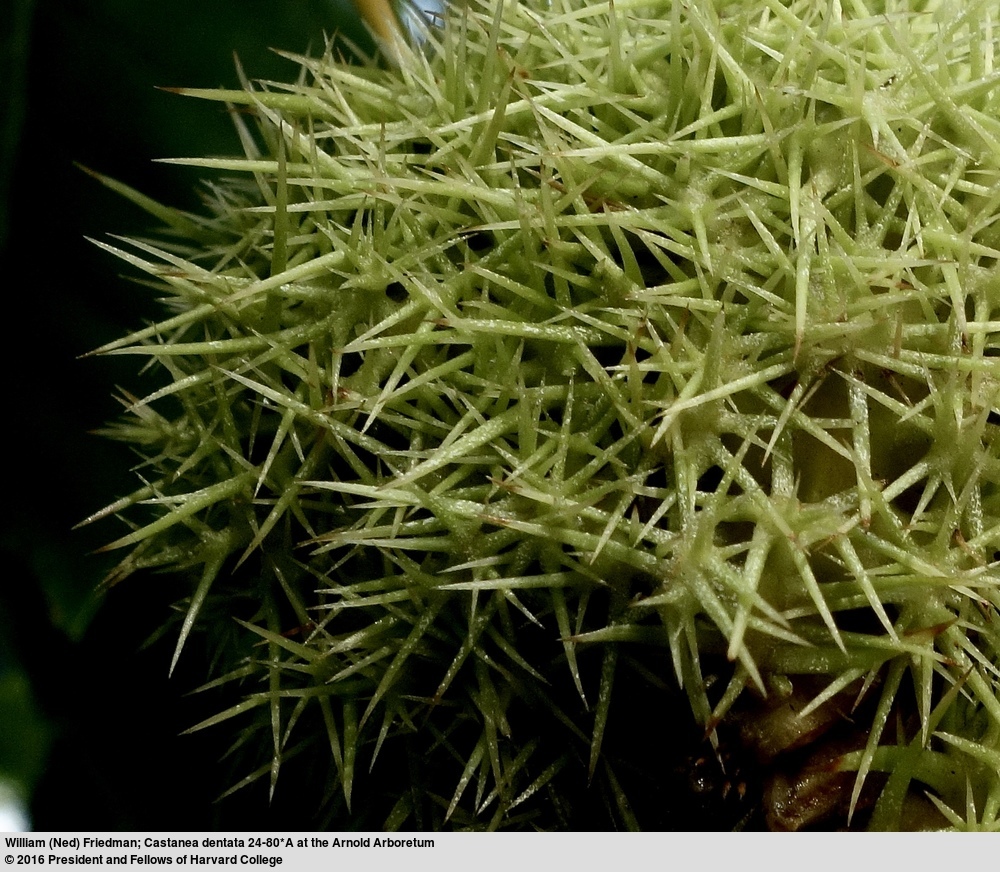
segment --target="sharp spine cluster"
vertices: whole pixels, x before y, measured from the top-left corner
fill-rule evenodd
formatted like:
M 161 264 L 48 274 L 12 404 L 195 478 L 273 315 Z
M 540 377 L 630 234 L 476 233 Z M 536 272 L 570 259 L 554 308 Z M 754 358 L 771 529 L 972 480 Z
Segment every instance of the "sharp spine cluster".
M 95 516 L 122 515 L 132 530 L 107 547 L 130 549 L 110 583 L 150 567 L 190 577 L 174 662 L 194 631 L 216 628 L 234 704 L 198 727 L 232 721 L 267 758 L 241 784 L 278 775 L 300 752 L 332 772 L 331 815 L 343 814 L 371 768 L 397 744 L 419 761 L 389 779 L 380 826 L 561 826 L 561 782 L 579 770 L 605 798 L 613 826 L 640 826 L 605 734 L 621 703 L 612 691 L 623 669 L 683 687 L 695 718 L 714 736 L 733 708 L 780 677 L 824 676 L 815 706 L 850 688 L 866 713 L 865 739 L 840 765 L 857 770 L 850 809 L 879 772 L 890 772 L 868 825 L 898 827 L 906 795 L 928 791 L 944 820 L 957 827 L 996 828 L 1000 810 L 1000 699 L 997 670 L 1000 536 L 1000 73 L 993 65 L 1000 33 L 992 3 L 763 0 L 468 1 L 391 70 L 302 57 L 299 82 L 181 93 L 231 104 L 244 157 L 177 160 L 235 177 L 209 189 L 207 218 L 173 211 L 104 178 L 168 225 L 165 242 L 98 243 L 146 275 L 165 294 L 170 316 L 98 351 L 149 357 L 169 379 L 106 432 L 140 450 L 143 487 Z

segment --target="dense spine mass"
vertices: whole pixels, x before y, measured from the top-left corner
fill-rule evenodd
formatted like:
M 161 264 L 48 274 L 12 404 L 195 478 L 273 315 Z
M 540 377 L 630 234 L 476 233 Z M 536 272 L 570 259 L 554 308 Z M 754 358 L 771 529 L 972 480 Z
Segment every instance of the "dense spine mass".
M 165 296 L 170 316 L 100 350 L 149 358 L 168 378 L 107 432 L 141 451 L 143 487 L 99 514 L 120 514 L 132 529 L 108 547 L 129 550 L 111 582 L 152 567 L 188 578 L 176 656 L 192 634 L 207 633 L 220 650 L 213 688 L 229 689 L 229 706 L 200 726 L 228 723 L 249 755 L 245 783 L 268 778 L 279 799 L 285 770 L 295 766 L 333 818 L 380 827 L 658 826 L 642 771 L 659 772 L 691 714 L 720 755 L 728 754 L 727 723 L 746 724 L 755 697 L 809 693 L 798 722 L 845 700 L 855 731 L 831 766 L 851 772 L 839 810 L 864 826 L 898 828 L 913 797 L 926 795 L 943 825 L 996 828 L 1000 810 L 1000 695 L 998 689 L 1000 514 L 1000 73 L 994 66 L 1000 31 L 991 1 L 666 0 L 467 2 L 429 29 L 421 48 L 385 69 L 303 57 L 299 82 L 187 93 L 232 104 L 244 157 L 182 161 L 232 176 L 209 190 L 210 217 L 177 213 L 121 188 L 170 226 L 164 243 L 106 247 L 146 274 Z M 689 704 L 661 705 L 680 686 Z

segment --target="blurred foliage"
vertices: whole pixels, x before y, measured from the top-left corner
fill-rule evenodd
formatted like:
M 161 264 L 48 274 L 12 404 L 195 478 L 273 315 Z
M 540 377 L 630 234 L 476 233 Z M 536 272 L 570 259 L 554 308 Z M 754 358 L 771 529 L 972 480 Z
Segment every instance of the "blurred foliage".
M 131 363 L 77 358 L 155 312 L 155 300 L 115 274 L 117 267 L 84 238 L 116 233 L 142 235 L 150 219 L 78 170 L 77 163 L 105 172 L 168 203 L 196 207 L 197 174 L 155 163 L 155 158 L 233 152 L 238 146 L 226 111 L 156 89 L 160 86 L 236 86 L 237 60 L 250 78 L 280 78 L 294 73 L 295 65 L 270 50 L 317 51 L 336 32 L 368 52 L 372 45 L 349 0 L 172 0 L 166 3 L 137 3 L 132 0 L 8 0 L 0 29 L 0 248 L 5 266 L 6 338 L 4 350 L 7 488 L 0 542 L 4 580 L 0 588 L 0 780 L 11 779 L 30 801 L 37 829 L 192 829 L 224 826 L 202 776 L 221 751 L 177 735 L 197 718 L 196 704 L 181 700 L 179 688 L 192 685 L 180 675 L 167 683 L 167 655 L 155 645 L 141 651 L 143 627 L 157 626 L 175 596 L 168 579 L 152 578 L 132 592 L 113 591 L 99 609 L 93 591 L 112 561 L 92 555 L 109 531 L 73 531 L 74 524 L 131 486 L 133 457 L 125 449 L 87 435 L 117 414 L 111 386 L 130 377 Z M 278 822 L 236 817 L 241 828 Z

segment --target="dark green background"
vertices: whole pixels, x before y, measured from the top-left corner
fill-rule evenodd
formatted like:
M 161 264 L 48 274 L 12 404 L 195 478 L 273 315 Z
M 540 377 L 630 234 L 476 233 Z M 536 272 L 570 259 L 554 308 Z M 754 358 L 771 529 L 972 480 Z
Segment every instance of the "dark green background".
M 73 532 L 74 524 L 134 486 L 129 451 L 87 433 L 118 414 L 111 392 L 118 383 L 141 391 L 134 359 L 78 359 L 79 355 L 132 329 L 157 309 L 143 289 L 118 277 L 119 264 L 84 239 L 112 233 L 141 234 L 151 228 L 149 218 L 73 166 L 77 161 L 174 205 L 194 207 L 198 172 L 152 163 L 158 157 L 235 153 L 239 149 L 228 118 L 218 106 L 156 90 L 156 86 L 236 87 L 234 52 L 251 78 L 288 78 L 296 67 L 268 50 L 272 47 L 297 51 L 322 48 L 325 33 L 345 30 L 354 41 L 366 41 L 347 0 L 6 0 L 0 28 L 0 299 L 2 306 L 3 523 L 0 532 L 0 775 L 22 786 L 37 830 L 160 830 L 310 828 L 307 811 L 288 798 L 271 812 L 262 788 L 218 805 L 212 801 L 227 778 L 219 735 L 178 735 L 202 715 L 199 699 L 183 696 L 205 671 L 195 649 L 181 673 L 167 680 L 170 642 L 142 644 L 181 593 L 168 578 L 152 575 L 130 579 L 98 605 L 91 592 L 115 559 L 91 553 L 122 530 L 114 520 Z

